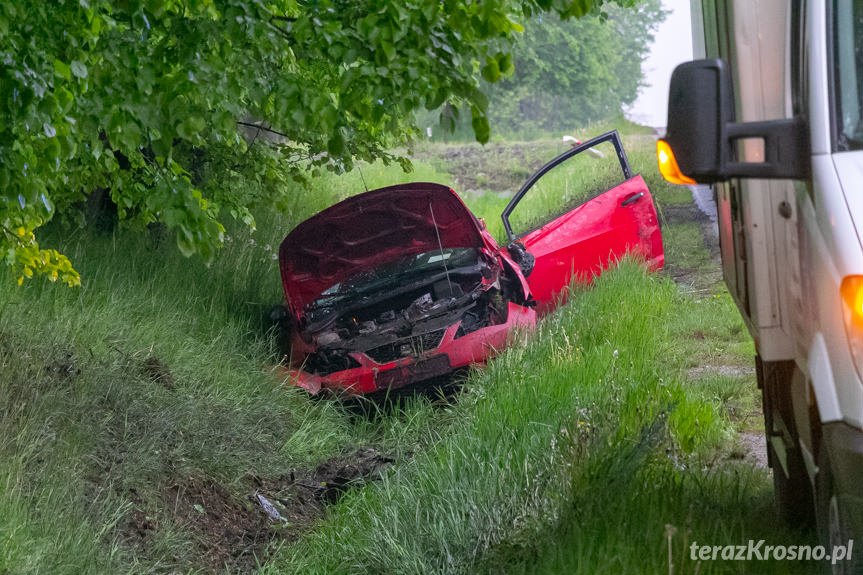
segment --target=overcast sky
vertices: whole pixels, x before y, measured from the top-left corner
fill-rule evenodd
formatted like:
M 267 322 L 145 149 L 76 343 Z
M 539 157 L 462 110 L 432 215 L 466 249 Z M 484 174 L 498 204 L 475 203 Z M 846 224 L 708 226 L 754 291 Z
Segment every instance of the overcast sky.
M 654 127 L 662 127 L 666 126 L 668 89 L 671 73 L 677 64 L 692 59 L 692 38 L 690 18 L 690 0 L 662 0 L 663 7 L 671 12 L 657 30 L 651 52 L 643 65 L 646 86 L 642 88 L 637 99 L 625 115 L 634 121 Z

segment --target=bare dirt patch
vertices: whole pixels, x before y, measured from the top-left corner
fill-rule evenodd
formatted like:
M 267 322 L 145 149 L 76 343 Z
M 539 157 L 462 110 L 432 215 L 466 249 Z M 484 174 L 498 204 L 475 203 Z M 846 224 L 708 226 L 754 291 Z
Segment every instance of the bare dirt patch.
M 214 569 L 225 566 L 245 572 L 255 567 L 257 554 L 266 552 L 266 545 L 272 537 L 266 516 L 252 507 L 251 503 L 235 499 L 229 491 L 211 479 L 189 477 L 183 481 L 167 487 L 163 493 L 163 503 L 168 513 L 174 520 L 187 528 L 198 542 L 198 550 L 203 563 Z
M 476 191 L 484 191 L 513 193 L 523 184 L 530 175 L 543 165 L 567 149 L 567 144 L 552 142 L 512 142 L 483 147 L 477 144 L 452 144 L 445 146 L 437 146 L 419 150 L 414 154 L 417 159 L 428 161 L 452 175 L 453 179 L 452 187 L 461 193 Z
M 348 456 L 332 458 L 322 463 L 316 468 L 312 477 L 318 486 L 313 492 L 318 498 L 331 503 L 337 501 L 341 494 L 348 489 L 366 480 L 379 478 L 381 471 L 392 463 L 393 459 L 383 455 L 371 448 L 363 448 Z
M 252 475 L 237 489 L 229 489 L 212 478 L 193 476 L 178 478 L 162 488 L 158 511 L 148 511 L 134 490 L 130 490 L 133 506 L 120 528 L 119 538 L 134 550 L 148 548 L 158 530 L 168 524 L 180 527 L 195 544 L 196 554 L 191 558 L 174 558 L 210 572 L 224 571 L 249 573 L 265 561 L 274 543 L 296 540 L 324 516 L 327 504 L 334 503 L 350 488 L 378 478 L 393 459 L 368 446 L 349 454 L 330 458 L 313 469 L 296 470 L 278 477 L 269 478 Z
M 767 460 L 766 441 L 763 433 L 750 431 L 745 431 L 738 434 L 736 446 L 731 452 L 729 457 L 733 459 L 741 459 L 759 468 L 767 469 L 768 465 Z
M 175 387 L 173 375 L 168 367 L 157 357 L 153 356 L 149 356 L 142 361 L 140 367 L 142 374 L 150 380 L 163 386 L 167 389 L 173 391 Z
M 692 368 L 686 371 L 687 378 L 696 379 L 709 375 L 715 375 L 729 377 L 740 377 L 751 376 L 755 374 L 755 367 L 748 365 L 744 366 L 738 365 L 705 365 Z

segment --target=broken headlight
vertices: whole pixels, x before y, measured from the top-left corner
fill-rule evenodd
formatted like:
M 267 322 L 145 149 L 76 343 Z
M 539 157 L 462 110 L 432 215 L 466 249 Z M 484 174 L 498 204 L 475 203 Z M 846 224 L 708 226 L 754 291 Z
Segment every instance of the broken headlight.
M 303 367 L 304 371 L 321 376 L 325 376 L 340 371 L 360 367 L 360 364 L 344 350 L 320 350 L 307 356 Z

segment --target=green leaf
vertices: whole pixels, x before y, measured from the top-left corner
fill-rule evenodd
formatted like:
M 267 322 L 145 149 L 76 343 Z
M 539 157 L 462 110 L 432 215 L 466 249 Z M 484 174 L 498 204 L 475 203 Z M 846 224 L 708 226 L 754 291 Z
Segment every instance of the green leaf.
M 177 246 L 182 255 L 186 257 L 190 257 L 195 254 L 193 239 L 190 231 L 185 226 L 181 226 L 177 233 Z
M 479 114 L 479 110 L 475 109 L 473 110 L 472 125 L 476 139 L 479 143 L 483 144 L 487 143 L 490 137 L 490 125 L 487 117 Z
M 71 107 L 74 102 L 74 96 L 70 91 L 62 87 L 58 87 L 60 88 L 55 88 L 55 96 L 59 107 L 62 113 L 67 113 Z
M 328 152 L 331 156 L 336 157 L 340 157 L 344 153 L 345 143 L 344 139 L 340 131 L 337 130 L 330 139 L 328 143 Z
M 189 116 L 183 120 L 177 128 L 177 133 L 183 138 L 188 140 L 191 139 L 204 129 L 206 125 L 205 121 L 203 118 L 196 116 Z
M 427 110 L 434 110 L 441 106 L 446 98 L 447 92 L 445 88 L 441 87 L 431 98 L 426 100 L 426 104 L 425 105 Z
M 62 153 L 62 149 L 61 144 L 59 138 L 51 137 L 47 142 L 44 151 L 45 157 L 49 158 L 49 162 L 53 164 L 56 158 L 60 157 Z
M 494 83 L 498 81 L 501 77 L 501 73 L 498 62 L 494 59 L 489 59 L 486 63 L 481 72 L 482 76 L 486 81 L 490 83 Z
M 499 67 L 500 71 L 502 75 L 507 76 L 511 75 L 514 71 L 513 57 L 511 53 L 498 53 L 496 57 Z
M 478 89 L 473 89 L 470 94 L 470 96 L 473 102 L 478 109 L 483 112 L 488 108 L 488 98 L 485 93 Z
M 71 70 L 70 66 L 58 59 L 55 59 L 54 66 L 55 74 L 67 80 L 71 80 Z
M 387 41 L 383 41 L 381 44 L 381 48 L 385 55 L 388 61 L 390 61 L 396 58 L 396 50 L 394 46 L 391 42 Z
M 86 78 L 88 74 L 87 67 L 79 61 L 75 60 L 71 61 L 70 70 L 73 75 L 78 78 Z

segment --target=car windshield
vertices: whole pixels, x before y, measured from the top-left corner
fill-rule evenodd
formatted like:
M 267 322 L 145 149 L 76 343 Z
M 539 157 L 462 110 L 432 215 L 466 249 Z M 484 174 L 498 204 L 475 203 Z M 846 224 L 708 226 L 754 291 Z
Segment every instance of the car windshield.
M 836 100 L 839 148 L 844 150 L 855 149 L 863 149 L 863 97 L 863 0 L 835 0 L 833 20 L 835 86 L 834 91 Z
M 405 257 L 359 273 L 324 290 L 319 298 L 309 305 L 310 311 L 333 307 L 337 304 L 353 298 L 378 291 L 394 284 L 408 281 L 411 277 L 427 273 L 448 270 L 477 264 L 478 256 L 476 248 L 449 248 L 441 250 L 435 250 Z

